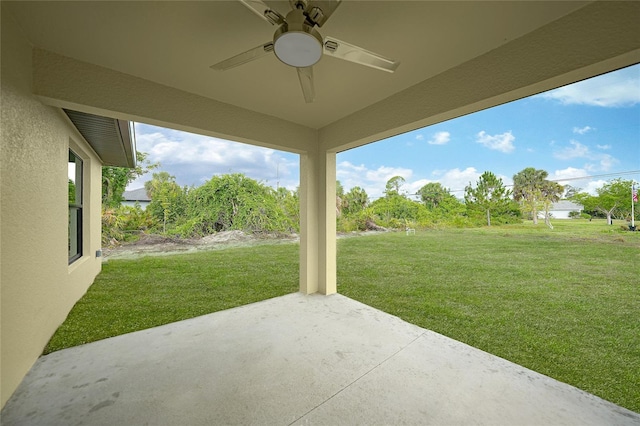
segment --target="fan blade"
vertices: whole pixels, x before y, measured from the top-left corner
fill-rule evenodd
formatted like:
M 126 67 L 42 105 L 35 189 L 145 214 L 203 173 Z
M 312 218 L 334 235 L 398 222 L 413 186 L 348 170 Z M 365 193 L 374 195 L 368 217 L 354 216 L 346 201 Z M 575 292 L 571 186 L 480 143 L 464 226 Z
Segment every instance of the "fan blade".
M 305 13 L 310 21 L 320 27 L 326 22 L 340 4 L 342 0 L 313 0 L 309 2 L 306 8 Z
M 399 62 L 387 58 L 359 47 L 339 40 L 331 37 L 324 37 L 324 54 L 363 65 L 391 73 L 395 71 L 399 64 Z
M 263 19 L 270 23 L 274 25 L 280 25 L 285 22 L 284 18 L 281 14 L 274 10 L 270 8 L 264 3 L 260 0 L 239 0 L 240 2 L 259 16 Z
M 273 42 L 269 42 L 249 50 L 215 64 L 210 67 L 215 70 L 224 71 L 241 65 L 260 58 L 273 51 Z
M 313 72 L 312 67 L 306 67 L 304 68 L 297 68 L 298 74 L 299 79 L 306 103 L 312 103 L 315 97 L 315 93 L 313 81 Z

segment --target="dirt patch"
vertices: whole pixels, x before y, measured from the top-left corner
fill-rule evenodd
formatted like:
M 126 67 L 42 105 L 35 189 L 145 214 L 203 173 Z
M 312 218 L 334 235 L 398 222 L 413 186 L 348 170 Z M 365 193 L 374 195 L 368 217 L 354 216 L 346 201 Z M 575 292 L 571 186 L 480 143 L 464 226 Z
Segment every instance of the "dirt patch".
M 103 261 L 110 259 L 134 259 L 146 256 L 161 256 L 212 250 L 219 250 L 232 248 L 271 244 L 285 244 L 299 242 L 299 234 L 251 234 L 236 230 L 234 231 L 223 231 L 200 238 L 192 238 L 188 239 L 150 234 L 143 234 L 138 241 L 123 244 L 113 247 L 103 248 Z M 344 238 L 369 235 L 375 235 L 386 231 L 367 231 L 338 234 L 336 238 Z
M 297 234 L 282 235 L 260 234 L 248 234 L 242 231 L 225 231 L 199 238 L 186 239 L 149 234 L 143 234 L 138 241 L 127 243 L 118 246 L 103 249 L 103 259 L 133 259 L 145 256 L 159 256 L 210 250 L 217 250 L 235 247 L 245 247 L 266 244 L 273 244 L 290 243 L 300 241 Z

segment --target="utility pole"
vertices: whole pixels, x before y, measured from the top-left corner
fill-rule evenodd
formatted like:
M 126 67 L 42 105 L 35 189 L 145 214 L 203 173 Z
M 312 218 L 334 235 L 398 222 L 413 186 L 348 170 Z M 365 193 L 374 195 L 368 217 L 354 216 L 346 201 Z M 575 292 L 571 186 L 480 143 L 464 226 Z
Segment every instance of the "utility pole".
M 632 197 L 631 204 L 631 230 L 635 232 L 635 215 L 634 206 L 638 199 L 638 195 L 635 186 L 635 181 L 632 181 L 632 186 L 631 197 Z

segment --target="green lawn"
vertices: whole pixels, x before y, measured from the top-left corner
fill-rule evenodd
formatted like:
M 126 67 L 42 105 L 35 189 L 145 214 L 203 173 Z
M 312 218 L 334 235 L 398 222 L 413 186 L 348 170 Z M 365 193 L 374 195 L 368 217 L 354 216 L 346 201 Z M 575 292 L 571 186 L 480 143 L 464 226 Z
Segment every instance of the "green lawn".
M 44 354 L 65 348 L 239 306 L 298 291 L 298 246 L 294 244 L 274 245 L 262 245 L 246 249 L 236 248 L 226 250 L 154 257 L 146 257 L 134 260 L 111 260 L 104 264 L 101 272 L 87 293 L 74 307 L 66 320 L 55 333 L 45 349 Z
M 608 226 L 602 222 L 554 221 L 555 230 L 530 224 L 476 229 L 423 231 L 411 236 L 395 233 L 343 239 L 338 241 L 338 289 L 340 293 L 424 327 L 454 338 L 600 396 L 640 413 L 640 233 L 620 232 L 620 225 Z M 76 306 L 51 341 L 46 352 L 240 305 L 296 291 L 298 278 L 298 244 L 257 247 L 163 257 L 150 257 L 132 261 L 109 261 L 88 293 Z

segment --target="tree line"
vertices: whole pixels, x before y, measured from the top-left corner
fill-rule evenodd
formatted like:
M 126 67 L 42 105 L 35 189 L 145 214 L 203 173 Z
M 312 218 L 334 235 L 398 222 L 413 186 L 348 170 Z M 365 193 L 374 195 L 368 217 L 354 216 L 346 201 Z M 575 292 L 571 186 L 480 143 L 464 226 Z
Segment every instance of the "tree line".
M 561 199 L 569 199 L 585 206 L 582 215 L 590 217 L 605 217 L 609 220 L 629 218 L 631 213 L 630 181 L 615 179 L 598 189 L 596 196 L 549 180 L 547 171 L 528 167 L 513 176 L 513 187 L 509 190 L 500 178 L 490 171 L 484 172 L 475 183 L 470 182 L 465 188 L 463 200 L 455 197 L 449 189 L 436 182 L 429 182 L 417 191 L 418 200 L 412 199 L 402 188 L 406 182 L 400 175 L 388 179 L 383 196 L 372 202 L 364 189 L 357 186 L 345 191 L 340 182 L 336 182 L 336 211 L 338 231 L 346 232 L 385 228 L 392 229 L 441 227 L 469 227 L 516 223 L 531 219 L 536 225 L 540 215 L 547 226 L 551 227 L 551 205 Z M 148 162 L 144 153 L 138 153 L 138 167 L 134 169 L 103 167 L 103 239 L 106 244 L 133 238 L 141 231 L 184 237 L 195 237 L 228 230 L 241 230 L 254 233 L 290 233 L 299 231 L 299 190 L 276 189 L 238 173 L 214 176 L 199 187 L 181 187 L 169 173 L 163 171 L 155 172 L 144 187 L 152 200 L 146 209 L 122 205 L 122 195 L 128 183 L 159 166 Z

